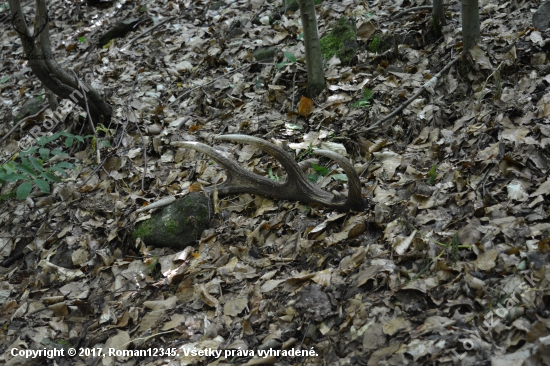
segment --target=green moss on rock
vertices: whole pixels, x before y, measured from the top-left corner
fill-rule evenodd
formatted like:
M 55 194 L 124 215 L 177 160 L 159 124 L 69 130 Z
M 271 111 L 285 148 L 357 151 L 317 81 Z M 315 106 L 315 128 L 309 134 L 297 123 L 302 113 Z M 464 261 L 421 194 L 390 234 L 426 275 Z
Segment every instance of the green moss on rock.
M 358 48 L 356 32 L 350 22 L 345 17 L 341 17 L 338 22 L 329 33 L 320 39 L 320 43 L 323 56 L 325 59 L 329 59 L 336 55 L 343 63 L 349 62 L 355 54 Z
M 157 247 L 169 247 L 179 251 L 200 238 L 202 231 L 206 229 L 211 219 L 211 213 L 210 200 L 206 197 L 198 193 L 192 193 L 175 201 L 170 205 L 153 214 L 151 218 L 139 224 L 135 229 L 132 235 L 133 239 L 141 238 L 145 244 Z

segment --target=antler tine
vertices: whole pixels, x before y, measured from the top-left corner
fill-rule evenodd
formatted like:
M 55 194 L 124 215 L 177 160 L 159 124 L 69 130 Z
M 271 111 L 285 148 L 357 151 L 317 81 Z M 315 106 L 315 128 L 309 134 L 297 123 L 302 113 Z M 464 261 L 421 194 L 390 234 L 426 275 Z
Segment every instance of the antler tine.
M 328 158 L 334 161 L 342 167 L 348 178 L 349 189 L 348 190 L 348 196 L 345 202 L 345 206 L 349 207 L 349 209 L 359 211 L 363 209 L 364 205 L 361 193 L 361 185 L 359 176 L 352 165 L 349 162 L 349 161 L 339 154 L 328 150 L 323 150 L 319 149 L 317 150 L 313 150 L 313 154 L 323 156 Z
M 198 142 L 187 142 L 177 141 L 170 144 L 176 146 L 193 149 L 210 157 L 226 170 L 227 180 L 220 185 L 216 186 L 218 193 L 224 195 L 240 193 L 256 193 L 266 195 L 266 191 L 272 191 L 282 186 L 281 182 L 277 182 L 250 172 L 246 170 L 235 162 L 221 154 L 220 152 L 209 146 Z M 212 191 L 215 187 L 207 187 L 206 191 Z
M 267 141 L 255 137 L 244 135 L 224 135 L 214 137 L 218 140 L 224 140 L 250 144 L 259 148 L 277 159 L 287 173 L 287 179 L 283 182 L 279 182 L 251 173 L 210 146 L 196 142 L 173 142 L 172 145 L 194 149 L 209 156 L 226 169 L 227 179 L 222 185 L 217 186 L 218 193 L 224 195 L 236 193 L 251 193 L 283 199 L 301 201 L 307 203 L 318 203 L 328 207 L 332 207 L 342 210 L 361 210 L 363 206 L 363 201 L 361 197 L 361 187 L 359 177 L 349 162 L 343 157 L 330 151 L 322 150 L 315 150 L 314 153 L 330 158 L 342 166 L 348 177 L 350 189 L 348 197 L 344 199 L 318 188 L 309 181 L 291 155 L 279 147 Z M 208 191 L 214 188 L 208 186 Z
M 213 138 L 217 140 L 232 141 L 242 143 L 247 143 L 257 147 L 274 157 L 281 164 L 288 176 L 287 182 L 288 181 L 300 182 L 305 181 L 306 185 L 312 186 L 311 184 L 303 174 L 302 170 L 291 155 L 278 146 L 265 140 L 253 136 L 233 134 L 227 135 L 220 135 Z

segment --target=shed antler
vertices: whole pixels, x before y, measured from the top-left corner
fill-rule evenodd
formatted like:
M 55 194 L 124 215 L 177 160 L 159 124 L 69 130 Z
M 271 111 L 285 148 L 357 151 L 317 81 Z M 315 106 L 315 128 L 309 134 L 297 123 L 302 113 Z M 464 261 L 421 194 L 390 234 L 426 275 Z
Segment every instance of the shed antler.
M 269 142 L 256 137 L 235 134 L 229 135 L 216 136 L 215 139 L 250 144 L 257 147 L 277 159 L 287 173 L 287 179 L 282 182 L 275 181 L 248 171 L 210 146 L 197 142 L 172 142 L 172 145 L 193 149 L 210 157 L 225 169 L 227 174 L 227 181 L 217 186 L 218 194 L 223 195 L 242 193 L 252 193 L 281 199 L 299 201 L 307 203 L 316 203 L 341 210 L 355 210 L 360 211 L 365 207 L 361 194 L 361 185 L 359 177 L 352 165 L 342 156 L 329 150 L 313 150 L 314 154 L 324 156 L 336 162 L 342 167 L 348 178 L 349 188 L 348 198 L 339 197 L 318 188 L 309 181 L 291 155 L 279 147 Z

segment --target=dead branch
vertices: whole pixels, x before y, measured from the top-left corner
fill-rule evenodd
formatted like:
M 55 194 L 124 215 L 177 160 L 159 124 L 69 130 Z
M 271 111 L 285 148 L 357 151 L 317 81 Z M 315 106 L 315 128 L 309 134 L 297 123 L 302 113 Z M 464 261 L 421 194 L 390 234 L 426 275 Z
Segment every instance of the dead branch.
M 426 10 L 430 10 L 434 7 L 432 5 L 429 5 L 425 6 L 421 6 L 409 8 L 399 12 L 391 17 L 392 20 L 396 19 L 405 15 L 411 12 L 418 11 Z
M 316 203 L 344 211 L 351 210 L 360 211 L 364 209 L 365 205 L 361 195 L 361 183 L 357 173 L 349 161 L 340 155 L 328 150 L 313 150 L 314 154 L 324 156 L 331 159 L 340 165 L 348 177 L 349 189 L 348 198 L 338 197 L 317 187 L 310 182 L 292 156 L 280 147 L 259 138 L 245 135 L 224 135 L 215 137 L 216 140 L 231 141 L 250 144 L 255 146 L 274 157 L 282 166 L 287 174 L 286 181 L 277 181 L 249 172 L 232 160 L 226 157 L 210 146 L 197 142 L 185 142 L 179 141 L 170 143 L 173 145 L 193 149 L 210 157 L 225 169 L 227 174 L 227 180 L 219 186 L 208 187 L 207 191 L 217 190 L 219 195 L 225 195 L 243 193 L 252 193 L 286 200 L 301 201 L 307 203 Z
M 439 79 L 446 72 L 459 60 L 461 56 L 458 56 L 450 62 L 437 74 L 431 79 L 418 89 L 417 92 L 395 110 L 385 117 L 372 124 L 372 125 L 365 129 L 358 130 L 358 127 L 362 126 L 367 120 L 366 118 L 361 122 L 352 128 L 351 130 L 356 131 L 348 133 L 351 136 L 363 133 L 372 130 L 379 125 L 400 113 L 400 112 L 416 99 L 428 88 L 432 88 L 436 86 Z

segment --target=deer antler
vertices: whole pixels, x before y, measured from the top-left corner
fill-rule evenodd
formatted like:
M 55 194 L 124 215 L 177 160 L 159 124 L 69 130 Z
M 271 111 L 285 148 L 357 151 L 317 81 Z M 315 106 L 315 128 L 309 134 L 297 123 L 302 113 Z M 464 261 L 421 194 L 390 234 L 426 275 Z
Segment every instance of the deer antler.
M 361 185 L 359 177 L 352 165 L 342 155 L 326 150 L 313 150 L 314 154 L 324 156 L 336 162 L 342 167 L 348 178 L 349 186 L 348 198 L 341 198 L 318 188 L 309 181 L 291 155 L 278 146 L 259 138 L 246 135 L 223 135 L 214 137 L 216 139 L 250 144 L 257 147 L 277 159 L 287 173 L 287 179 L 282 182 L 275 181 L 248 171 L 210 146 L 197 142 L 185 142 L 179 141 L 170 143 L 173 145 L 193 149 L 210 157 L 225 169 L 227 174 L 227 181 L 217 186 L 218 194 L 223 195 L 242 193 L 252 193 L 282 199 L 300 201 L 307 203 L 316 203 L 341 210 L 355 210 L 360 211 L 365 207 L 361 194 Z M 212 190 L 213 186 L 207 189 Z

